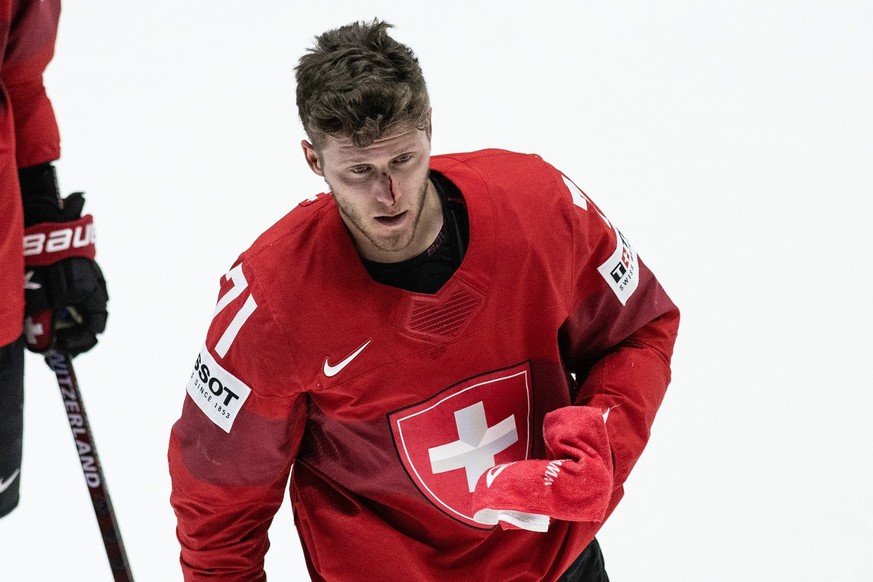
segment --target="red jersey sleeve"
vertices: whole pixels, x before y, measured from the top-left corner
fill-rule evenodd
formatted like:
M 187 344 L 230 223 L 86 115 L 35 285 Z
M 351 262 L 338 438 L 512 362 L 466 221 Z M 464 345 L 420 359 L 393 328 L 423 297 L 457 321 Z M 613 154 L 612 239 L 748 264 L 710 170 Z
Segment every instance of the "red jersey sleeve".
M 281 504 L 291 468 L 303 432 L 306 402 L 286 349 L 285 339 L 272 317 L 271 310 L 245 262 L 239 262 L 223 279 L 215 313 L 204 345 L 191 372 L 181 418 L 172 427 L 169 450 L 169 465 L 172 482 L 171 502 L 178 520 L 177 536 L 181 544 L 181 562 L 185 580 L 214 579 L 247 581 L 264 580 L 263 559 L 269 545 L 267 532 L 274 515 Z
M 639 257 L 628 239 L 572 181 L 562 176 L 573 204 L 568 205 L 574 232 L 575 274 L 571 314 L 561 330 L 562 351 L 566 366 L 576 377 L 580 387 L 573 403 L 599 408 L 606 413 L 606 426 L 614 462 L 613 488 L 621 487 L 646 445 L 654 419 L 671 377 L 670 363 L 679 323 L 679 312 L 653 274 Z
M 43 84 L 43 72 L 53 56 L 60 9 L 60 0 L 29 1 L 23 0 L 12 0 L 11 5 L 11 22 L 0 74 L 0 78 L 7 95 L 14 122 L 16 159 L 19 168 L 55 160 L 60 156 L 59 133 L 53 110 Z

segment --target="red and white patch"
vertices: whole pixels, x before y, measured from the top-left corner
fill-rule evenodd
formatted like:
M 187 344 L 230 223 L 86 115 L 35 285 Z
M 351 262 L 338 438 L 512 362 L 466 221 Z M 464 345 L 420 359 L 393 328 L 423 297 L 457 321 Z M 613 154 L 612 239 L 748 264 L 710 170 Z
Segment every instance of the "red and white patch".
M 614 228 L 616 239 L 616 248 L 611 257 L 598 267 L 599 272 L 621 303 L 625 305 L 638 286 L 639 282 L 639 264 L 636 252 L 620 231 Z
M 50 348 L 52 343 L 53 313 L 52 309 L 45 309 L 35 314 L 25 317 L 24 326 L 24 333 L 28 347 L 31 351 L 38 352 L 45 352 Z
M 417 405 L 396 411 L 388 415 L 394 441 L 404 467 L 419 490 L 438 508 L 453 518 L 474 527 L 483 528 L 483 524 L 475 522 L 471 505 L 472 493 L 479 478 L 491 468 L 504 463 L 528 459 L 531 451 L 532 391 L 529 363 L 524 363 L 511 368 L 488 373 L 453 386 Z

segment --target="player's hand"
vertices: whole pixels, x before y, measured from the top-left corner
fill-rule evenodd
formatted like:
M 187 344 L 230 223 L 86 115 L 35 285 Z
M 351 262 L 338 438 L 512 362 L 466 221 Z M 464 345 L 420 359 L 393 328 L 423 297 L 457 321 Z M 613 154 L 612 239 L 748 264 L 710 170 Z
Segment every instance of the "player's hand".
M 106 327 L 108 294 L 102 271 L 94 259 L 95 255 L 93 220 L 91 216 L 81 214 L 85 202 L 82 193 L 75 193 L 64 199 L 58 197 L 54 169 L 49 163 L 19 171 L 25 218 L 24 252 L 25 256 L 25 333 L 28 349 L 35 352 L 43 352 L 52 349 L 75 356 L 92 348 L 97 342 L 97 335 L 103 332 Z
M 603 522 L 612 493 L 613 469 L 609 442 L 602 410 L 585 406 L 567 406 L 550 412 L 544 418 L 543 431 L 548 453 L 552 460 L 522 460 L 492 467 L 480 477 L 473 496 L 474 519 L 481 523 L 492 525 L 500 524 L 503 529 L 523 529 L 542 532 L 547 531 L 550 518 L 569 521 Z

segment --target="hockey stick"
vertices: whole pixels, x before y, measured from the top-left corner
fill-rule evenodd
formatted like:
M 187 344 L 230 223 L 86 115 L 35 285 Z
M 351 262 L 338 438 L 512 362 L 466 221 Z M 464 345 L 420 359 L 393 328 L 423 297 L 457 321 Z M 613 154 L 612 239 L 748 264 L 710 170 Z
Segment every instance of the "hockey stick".
M 45 361 L 55 374 L 59 386 L 84 475 L 98 523 L 113 576 L 115 582 L 133 582 L 133 577 L 124 547 L 119 527 L 111 501 L 75 375 L 70 355 L 50 350 L 45 357 Z

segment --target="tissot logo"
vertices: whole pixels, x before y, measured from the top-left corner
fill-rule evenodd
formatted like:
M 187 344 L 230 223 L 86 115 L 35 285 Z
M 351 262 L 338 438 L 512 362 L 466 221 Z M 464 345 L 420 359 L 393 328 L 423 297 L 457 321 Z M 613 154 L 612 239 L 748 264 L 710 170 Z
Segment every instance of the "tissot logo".
M 476 528 L 488 527 L 474 521 L 470 507 L 471 495 L 480 477 L 489 478 L 488 471 L 499 465 L 529 458 L 531 447 L 532 386 L 529 364 L 525 363 L 508 369 L 487 373 L 446 389 L 424 402 L 389 414 L 389 420 L 398 453 L 409 476 L 421 492 L 439 509 L 453 518 Z M 492 480 L 499 474 L 500 469 L 489 474 Z
M 202 363 L 202 355 L 199 354 L 194 366 L 194 369 L 200 380 L 208 389 L 214 395 L 220 397 L 219 400 L 223 400 L 223 406 L 228 406 L 234 399 L 238 400 L 240 396 L 228 387 L 224 385 L 219 377 L 212 377 L 208 365 Z
M 217 425 L 229 433 L 235 419 L 252 389 L 225 369 L 213 358 L 208 349 L 204 346 L 195 363 L 187 388 L 188 394 L 201 410 Z

